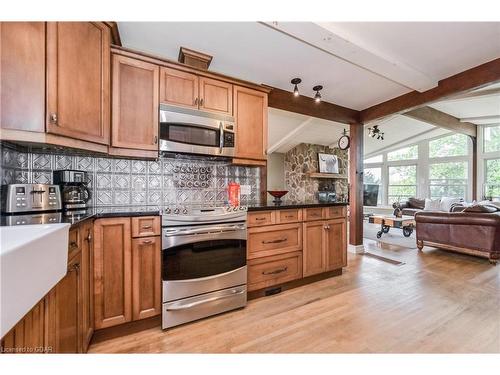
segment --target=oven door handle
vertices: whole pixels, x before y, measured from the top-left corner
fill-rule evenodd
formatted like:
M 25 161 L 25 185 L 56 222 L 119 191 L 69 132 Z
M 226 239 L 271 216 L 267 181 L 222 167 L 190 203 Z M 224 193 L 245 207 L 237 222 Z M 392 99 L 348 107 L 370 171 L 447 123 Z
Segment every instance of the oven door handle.
M 204 300 L 199 301 L 190 303 L 184 305 L 180 305 L 169 307 L 165 310 L 168 311 L 177 311 L 184 310 L 198 306 L 207 303 L 212 302 L 223 299 L 240 295 L 246 292 L 245 290 L 239 290 L 233 289 L 230 294 L 226 294 L 226 295 L 208 298 Z
M 217 226 L 213 226 L 193 229 L 168 229 L 164 230 L 164 236 L 168 237 L 177 236 L 189 235 L 198 234 L 210 234 L 224 232 L 232 232 L 242 230 L 246 230 L 245 225 L 230 225 L 226 226 L 221 225 Z

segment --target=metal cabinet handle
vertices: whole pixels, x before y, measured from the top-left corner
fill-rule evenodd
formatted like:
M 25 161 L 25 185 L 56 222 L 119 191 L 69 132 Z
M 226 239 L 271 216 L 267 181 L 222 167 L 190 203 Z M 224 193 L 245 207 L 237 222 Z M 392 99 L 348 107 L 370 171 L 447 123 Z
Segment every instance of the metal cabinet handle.
M 73 248 L 78 247 L 78 246 L 77 242 L 72 241 L 71 243 L 70 241 L 70 247 Z
M 78 263 L 75 264 L 69 268 L 68 269 L 69 274 L 70 272 L 74 272 L 74 271 L 78 272 L 80 268 L 80 264 Z
M 263 240 L 262 243 L 265 244 L 272 244 L 285 242 L 287 241 L 287 237 L 285 237 L 280 239 L 274 240 L 269 240 L 267 241 Z
M 202 107 L 204 103 L 204 99 L 202 97 L 200 100 L 200 107 Z
M 324 229 L 329 230 L 330 229 L 330 225 L 326 225 L 325 224 Z
M 155 145 L 158 143 L 158 137 L 156 134 L 153 138 L 153 141 Z
M 55 113 L 51 113 L 50 118 L 51 123 L 56 124 L 57 124 L 58 120 L 57 114 Z
M 257 221 L 261 221 L 266 220 L 265 216 L 264 218 L 262 217 L 258 218 L 260 217 L 254 219 Z
M 145 225 L 140 228 L 144 229 L 150 229 L 153 227 L 150 225 Z
M 92 238 L 92 234 L 90 229 L 88 232 L 87 238 L 86 236 L 85 241 L 90 242 L 91 242 Z
M 285 218 L 290 219 L 290 218 L 294 218 L 294 216 L 292 215 L 286 215 Z
M 143 243 L 141 244 L 149 244 L 153 243 L 153 240 L 145 240 L 141 242 Z
M 264 271 L 261 273 L 264 275 L 272 275 L 281 273 L 287 271 L 288 267 L 285 267 L 283 268 L 268 272 Z
M 194 102 L 194 106 L 195 104 L 197 107 L 198 103 L 198 98 L 195 98 Z

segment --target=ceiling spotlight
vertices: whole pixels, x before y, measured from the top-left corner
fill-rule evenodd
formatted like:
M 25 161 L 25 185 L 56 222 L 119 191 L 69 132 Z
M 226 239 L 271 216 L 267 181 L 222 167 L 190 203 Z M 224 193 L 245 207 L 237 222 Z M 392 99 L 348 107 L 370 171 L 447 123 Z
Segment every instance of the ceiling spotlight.
M 294 88 L 293 92 L 294 96 L 299 96 L 299 93 L 298 84 L 302 83 L 300 78 L 295 78 L 291 80 L 291 82 L 294 86 Z
M 373 138 L 375 138 L 378 140 L 384 140 L 384 133 L 379 130 L 378 125 L 374 125 L 373 127 L 369 128 L 368 129 L 368 135 Z
M 321 97 L 320 90 L 324 89 L 323 88 L 323 86 L 319 85 L 313 87 L 313 91 L 316 91 L 316 94 L 314 95 L 314 99 L 318 104 L 321 100 Z

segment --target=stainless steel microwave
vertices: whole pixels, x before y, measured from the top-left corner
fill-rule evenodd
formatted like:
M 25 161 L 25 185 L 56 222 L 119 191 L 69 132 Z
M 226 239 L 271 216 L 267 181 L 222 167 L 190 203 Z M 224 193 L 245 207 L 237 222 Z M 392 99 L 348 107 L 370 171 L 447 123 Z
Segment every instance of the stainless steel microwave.
M 182 153 L 232 157 L 235 153 L 235 125 L 233 117 L 203 112 L 196 110 L 174 107 L 161 104 L 160 109 L 160 151 Z

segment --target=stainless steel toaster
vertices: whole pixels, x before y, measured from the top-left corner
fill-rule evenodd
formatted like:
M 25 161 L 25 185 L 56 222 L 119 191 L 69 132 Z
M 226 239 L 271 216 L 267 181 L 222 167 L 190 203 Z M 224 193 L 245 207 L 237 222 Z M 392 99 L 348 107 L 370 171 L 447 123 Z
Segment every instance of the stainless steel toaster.
M 36 212 L 60 210 L 62 208 L 61 199 L 60 188 L 58 185 L 46 184 L 11 184 L 2 186 L 2 212 L 7 213 Z

